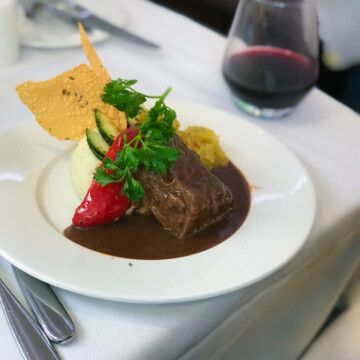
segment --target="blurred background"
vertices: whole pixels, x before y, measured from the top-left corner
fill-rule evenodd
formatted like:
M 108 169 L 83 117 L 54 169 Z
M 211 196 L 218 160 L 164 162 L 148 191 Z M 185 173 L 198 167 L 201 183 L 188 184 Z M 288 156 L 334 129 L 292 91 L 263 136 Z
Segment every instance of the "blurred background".
M 360 49 L 358 45 L 360 41 L 360 0 L 317 0 L 320 23 L 320 36 L 322 40 L 320 48 L 320 72 L 317 86 L 322 90 L 339 101 L 360 113 Z M 190 1 L 176 0 L 150 0 L 153 2 L 169 8 L 183 14 L 223 35 L 227 35 L 239 0 L 194 0 Z M 331 29 L 326 25 L 331 24 Z

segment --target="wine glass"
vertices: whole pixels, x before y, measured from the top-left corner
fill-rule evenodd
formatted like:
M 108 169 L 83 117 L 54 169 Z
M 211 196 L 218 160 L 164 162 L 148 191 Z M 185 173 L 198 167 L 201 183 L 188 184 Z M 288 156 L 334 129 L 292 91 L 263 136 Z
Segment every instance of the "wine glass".
M 318 76 L 318 24 L 316 10 L 316 6 L 312 0 L 240 0 L 230 31 L 222 69 L 225 78 L 233 93 L 237 105 L 244 111 L 257 117 L 272 118 L 282 117 L 289 114 L 297 103 L 305 96 L 316 81 Z

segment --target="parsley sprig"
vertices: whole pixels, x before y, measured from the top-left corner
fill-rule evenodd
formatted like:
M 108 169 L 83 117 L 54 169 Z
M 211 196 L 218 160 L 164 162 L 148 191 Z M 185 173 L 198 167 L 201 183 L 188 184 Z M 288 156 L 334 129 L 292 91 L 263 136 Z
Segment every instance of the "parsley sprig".
M 144 102 L 148 99 L 157 99 L 154 105 L 145 116 L 142 123 L 138 126 L 138 133 L 129 142 L 124 133 L 123 140 L 124 145 L 122 150 L 118 152 L 115 161 L 105 157 L 102 165 L 96 169 L 94 176 L 95 180 L 103 186 L 113 182 L 124 182 L 122 193 L 128 197 L 131 201 L 138 201 L 144 196 L 144 189 L 140 182 L 134 178 L 134 174 L 142 167 L 146 170 L 151 172 L 165 174 L 178 157 L 179 153 L 177 149 L 168 145 L 174 134 L 173 122 L 176 117 L 175 111 L 167 106 L 164 101 L 171 90 L 169 87 L 161 96 L 149 96 L 136 91 L 132 86 L 138 81 L 120 79 L 111 81 L 105 86 L 102 98 L 103 101 L 114 106 L 125 113 L 128 118 L 137 116 L 141 109 Z

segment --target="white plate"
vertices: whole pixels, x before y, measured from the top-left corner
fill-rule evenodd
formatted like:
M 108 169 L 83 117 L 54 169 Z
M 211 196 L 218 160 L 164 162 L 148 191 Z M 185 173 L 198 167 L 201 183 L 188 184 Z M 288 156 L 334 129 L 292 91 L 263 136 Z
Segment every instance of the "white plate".
M 19 31 L 21 44 L 28 47 L 42 49 L 57 49 L 82 46 L 78 30 L 76 26 L 65 21 L 55 16 L 47 10 L 39 10 L 35 20 L 27 18 L 21 8 L 19 10 Z M 93 30 L 88 32 L 88 36 L 91 43 L 95 43 L 103 41 L 109 37 L 108 33 L 94 28 Z M 126 22 L 126 16 L 122 10 L 118 8 L 117 25 L 121 26 L 125 26 Z
M 251 183 L 257 187 L 252 193 L 251 209 L 243 226 L 231 238 L 208 250 L 191 256 L 166 260 L 132 260 L 104 255 L 75 244 L 62 236 L 62 230 L 70 224 L 73 211 L 78 202 L 70 182 L 69 158 L 74 145 L 57 141 L 46 134 L 33 120 L 25 122 L 9 133 L 0 138 L 0 196 L 1 200 L 0 233 L 0 254 L 20 269 L 46 282 L 71 291 L 100 298 L 130 302 L 153 303 L 185 301 L 210 297 L 235 290 L 255 282 L 273 272 L 293 257 L 305 241 L 313 223 L 316 208 L 314 190 L 307 172 L 294 155 L 283 145 L 266 132 L 240 117 L 206 106 L 193 103 L 175 102 L 174 106 L 183 125 L 204 125 L 213 129 L 220 135 L 222 145 L 229 157 L 242 171 Z

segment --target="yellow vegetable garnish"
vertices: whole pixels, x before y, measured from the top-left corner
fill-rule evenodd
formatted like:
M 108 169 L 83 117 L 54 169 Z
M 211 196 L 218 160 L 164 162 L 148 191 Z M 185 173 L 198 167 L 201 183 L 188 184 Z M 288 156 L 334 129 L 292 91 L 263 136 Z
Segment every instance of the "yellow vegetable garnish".
M 185 130 L 176 132 L 179 136 L 191 150 L 199 154 L 201 160 L 204 165 L 209 168 L 219 167 L 223 167 L 227 165 L 229 161 L 224 152 L 221 148 L 219 144 L 219 139 L 217 135 L 211 130 L 207 128 L 203 127 L 199 127 L 193 126 L 194 127 L 189 127 Z

